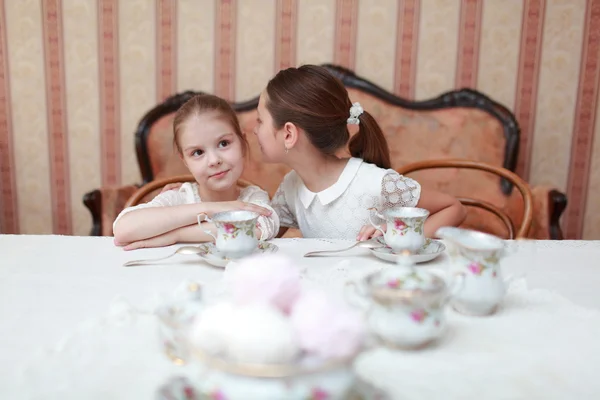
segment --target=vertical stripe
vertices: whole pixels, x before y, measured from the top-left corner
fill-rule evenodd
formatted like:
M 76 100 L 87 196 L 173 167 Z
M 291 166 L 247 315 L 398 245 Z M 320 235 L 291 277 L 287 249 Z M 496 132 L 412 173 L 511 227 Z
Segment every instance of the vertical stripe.
M 157 64 L 158 68 L 157 75 L 157 101 L 161 102 L 168 97 L 175 93 L 177 80 L 176 75 L 177 68 L 176 64 L 177 58 L 177 39 L 176 35 L 177 19 L 177 0 L 155 0 L 157 9 L 156 13 L 157 17 L 156 25 L 157 35 Z
M 335 37 L 334 62 L 339 65 L 354 71 L 356 58 L 355 52 L 356 46 L 357 24 L 358 0 L 337 0 L 336 5 Z
M 215 93 L 215 78 L 214 74 L 215 58 L 215 48 L 214 44 L 216 0 L 179 0 L 177 8 L 177 38 L 178 42 L 177 61 L 177 91 L 181 92 L 190 89 L 200 90 L 210 93 Z
M 9 64 L 7 58 L 6 20 L 4 0 L 0 0 L 0 233 L 11 234 L 19 233 L 18 208 L 15 168 L 11 107 L 10 88 L 10 81 Z
M 231 100 L 235 100 L 235 86 L 234 82 L 236 74 L 235 62 L 236 38 L 236 33 L 235 29 L 236 23 L 236 12 L 237 0 L 217 0 L 216 12 L 215 53 L 215 75 L 216 79 L 215 86 L 215 94 L 226 99 Z
M 101 178 L 102 186 L 117 185 L 121 183 L 120 125 L 119 87 L 120 83 L 119 68 L 118 7 L 117 0 L 100 0 L 98 4 L 99 30 L 98 35 L 100 42 L 99 47 L 99 71 L 100 83 L 99 87 L 100 97 L 100 127 L 101 149 Z
M 298 9 L 297 0 L 277 0 L 276 5 L 276 13 L 275 17 L 276 23 L 275 50 L 275 72 L 291 67 L 296 66 L 296 41 L 297 19 Z
M 297 64 L 300 65 L 309 63 L 313 64 L 330 63 L 334 58 L 334 48 L 336 0 L 302 0 L 298 2 L 298 31 L 296 44 L 297 50 Z
M 420 0 L 398 0 L 397 23 L 397 30 L 395 42 L 396 50 L 395 58 L 394 93 L 404 98 L 413 99 L 415 95 L 416 74 L 419 22 L 420 4 Z
M 510 108 L 514 103 L 516 93 L 517 71 L 521 29 L 521 19 L 514 16 L 523 14 L 523 5 L 522 1 L 500 2 L 493 0 L 485 0 L 482 12 L 482 23 L 478 64 L 477 89 L 489 95 L 495 100 Z
M 541 185 L 554 188 L 566 192 L 567 184 L 573 125 L 574 124 L 582 50 L 583 34 L 585 22 L 585 6 L 577 7 L 562 0 L 547 0 L 543 36 L 534 131 L 531 136 L 533 142 L 530 165 L 529 182 L 533 185 Z
M 419 31 L 418 52 L 416 73 L 415 98 L 420 99 L 426 99 L 439 96 L 443 92 L 455 88 L 455 82 L 457 59 L 460 4 L 457 0 L 437 0 L 434 7 L 421 6 L 419 16 Z M 428 2 L 423 4 L 432 5 Z
M 119 87 L 120 120 L 121 174 L 122 184 L 131 184 L 140 182 L 140 174 L 134 146 L 134 133 L 142 116 L 157 104 L 157 90 L 156 77 L 158 69 L 156 62 L 156 9 L 154 1 L 142 0 L 118 1 L 118 23 L 119 78 L 121 83 Z
M 236 27 L 236 36 L 235 59 L 244 61 L 235 71 L 235 100 L 242 101 L 256 97 L 266 86 L 269 80 L 273 75 L 273 66 L 275 62 L 275 48 L 273 44 L 276 37 L 274 20 L 276 19 L 276 0 L 261 0 L 261 7 L 257 8 L 254 3 L 243 1 L 237 3 L 236 15 L 238 21 L 245 21 Z M 264 43 L 267 45 L 257 46 L 256 43 Z
M 458 56 L 455 85 L 457 88 L 466 87 L 475 88 L 477 84 L 479 49 L 482 19 L 483 0 L 462 0 L 460 10 L 459 34 L 458 47 Z
M 361 55 L 356 58 L 354 71 L 359 75 L 390 91 L 392 90 L 394 82 L 394 66 L 393 62 L 395 51 L 394 41 L 390 39 L 395 37 L 397 25 L 397 0 L 379 0 L 375 2 L 359 2 L 356 23 L 358 27 L 378 27 L 378 29 L 357 29 L 355 54 Z
M 600 118 L 595 118 L 595 126 L 592 155 L 591 159 L 590 174 L 588 181 L 587 199 L 584 217 L 584 222 L 582 239 L 588 240 L 593 239 L 595 240 L 600 239 L 600 203 L 598 199 L 600 196 Z M 600 115 L 600 101 L 597 101 L 594 113 L 596 116 Z
M 45 95 L 44 54 L 42 24 L 43 17 L 40 1 L 17 2 L 13 1 L 5 1 L 7 44 L 7 60 L 9 64 L 11 91 L 11 102 L 13 137 L 18 207 L 19 230 L 21 234 L 39 234 L 52 233 L 52 219 L 50 167 L 48 144 L 47 108 Z
M 47 113 L 49 133 L 49 143 L 51 188 L 51 201 L 53 213 L 53 232 L 57 234 L 70 234 L 72 230 L 70 195 L 69 162 L 68 153 L 68 134 L 66 116 L 65 85 L 63 47 L 62 5 L 60 0 L 47 0 L 42 3 L 43 11 L 44 51 L 46 74 L 46 99 L 48 106 Z
M 74 235 L 88 235 L 91 227 L 91 215 L 82 202 L 83 194 L 103 186 L 101 178 L 101 132 L 99 69 L 100 62 L 99 41 L 100 8 L 97 3 L 91 3 L 87 0 L 62 0 L 64 31 L 64 52 L 67 118 L 67 125 L 69 129 L 69 167 L 71 195 L 71 210 Z
M 595 112 L 598 99 L 598 88 L 600 72 L 600 62 L 599 58 L 600 46 L 600 2 L 593 0 L 588 0 L 587 4 L 580 77 L 573 131 L 567 193 L 569 203 L 565 223 L 565 237 L 571 239 L 580 239 L 583 229 L 583 218 L 585 211 L 590 172 L 591 154 L 593 143 L 596 116 Z
M 521 128 L 520 147 L 516 173 L 528 181 L 529 177 L 535 119 L 542 43 L 545 7 L 545 0 L 525 0 L 522 24 L 521 40 L 519 60 L 517 90 L 515 104 L 515 113 Z

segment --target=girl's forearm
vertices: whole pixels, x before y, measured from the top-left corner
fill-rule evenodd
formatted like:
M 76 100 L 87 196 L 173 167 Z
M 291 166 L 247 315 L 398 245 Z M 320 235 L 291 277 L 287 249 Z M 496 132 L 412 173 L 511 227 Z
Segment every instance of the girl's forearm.
M 464 207 L 461 203 L 457 202 L 451 206 L 445 208 L 430 216 L 426 221 L 424 227 L 424 233 L 426 237 L 431 238 L 435 236 L 435 232 L 442 226 L 458 226 L 463 222 L 466 217 L 466 211 Z
M 208 230 L 215 233 L 215 226 L 211 223 L 203 223 L 202 226 L 195 224 L 178 228 L 172 231 L 168 232 L 149 238 L 122 245 L 125 250 L 133 250 L 143 248 L 151 248 L 168 246 L 177 243 L 200 243 L 210 241 L 214 239 L 204 231 Z
M 114 228 L 114 232 L 115 240 L 120 243 L 130 243 L 158 236 L 172 231 L 176 229 L 189 226 L 197 223 L 197 214 L 207 211 L 205 203 L 200 203 L 167 207 L 153 207 L 143 208 L 129 212 L 122 216 L 117 222 Z

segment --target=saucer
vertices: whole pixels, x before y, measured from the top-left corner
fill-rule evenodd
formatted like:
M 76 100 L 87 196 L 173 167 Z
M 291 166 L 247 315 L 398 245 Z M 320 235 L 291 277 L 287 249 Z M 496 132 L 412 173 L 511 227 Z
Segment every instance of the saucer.
M 223 255 L 216 247 L 214 243 L 204 243 L 198 246 L 202 252 L 198 254 L 203 260 L 212 265 L 216 267 L 224 268 L 231 260 Z M 278 251 L 278 246 L 274 244 L 267 242 L 260 242 L 257 247 L 253 254 L 274 253 Z
M 446 247 L 443 242 L 433 239 L 426 239 L 425 243 L 416 253 L 409 256 L 410 260 L 415 263 L 421 263 L 433 260 L 445 251 Z M 389 262 L 397 262 L 399 255 L 394 253 L 391 248 L 386 245 L 383 237 L 377 237 L 377 241 L 386 246 L 378 248 L 369 249 L 376 257 Z

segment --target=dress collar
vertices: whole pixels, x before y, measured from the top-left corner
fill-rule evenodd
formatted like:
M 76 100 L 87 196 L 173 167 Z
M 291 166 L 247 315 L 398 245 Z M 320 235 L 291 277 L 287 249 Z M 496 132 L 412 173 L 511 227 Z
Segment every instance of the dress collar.
M 299 197 L 304 207 L 308 209 L 315 197 L 319 198 L 321 204 L 326 205 L 338 199 L 346 190 L 356 175 L 363 161 L 361 158 L 350 158 L 336 182 L 331 186 L 318 193 L 310 191 L 304 184 L 300 178 L 299 183 Z

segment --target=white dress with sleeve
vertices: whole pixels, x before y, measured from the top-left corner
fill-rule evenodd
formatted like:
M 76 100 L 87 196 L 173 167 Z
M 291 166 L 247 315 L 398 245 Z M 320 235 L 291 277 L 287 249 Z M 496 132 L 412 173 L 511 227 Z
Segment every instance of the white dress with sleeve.
M 381 211 L 395 206 L 415 207 L 419 201 L 421 190 L 419 183 L 412 179 L 401 175 L 391 169 L 383 169 L 357 158 L 350 158 L 336 183 L 321 192 L 315 193 L 308 189 L 294 170 L 285 176 L 274 197 L 271 204 L 279 216 L 281 226 L 300 229 L 304 238 L 322 238 L 355 240 L 362 226 L 369 224 L 370 207 Z
M 118 215 L 113 224 L 113 229 L 118 220 L 127 213 L 137 209 L 153 207 L 164 207 L 191 204 L 196 204 L 202 202 L 198 191 L 198 187 L 197 183 L 186 182 L 177 190 L 169 190 L 159 194 L 149 202 L 126 208 Z M 260 240 L 268 240 L 274 238 L 277 234 L 279 230 L 279 220 L 278 216 L 271 206 L 268 193 L 257 186 L 250 185 L 241 190 L 238 200 L 258 205 L 270 210 L 272 212 L 271 216 L 260 216 L 257 222 L 261 232 Z

